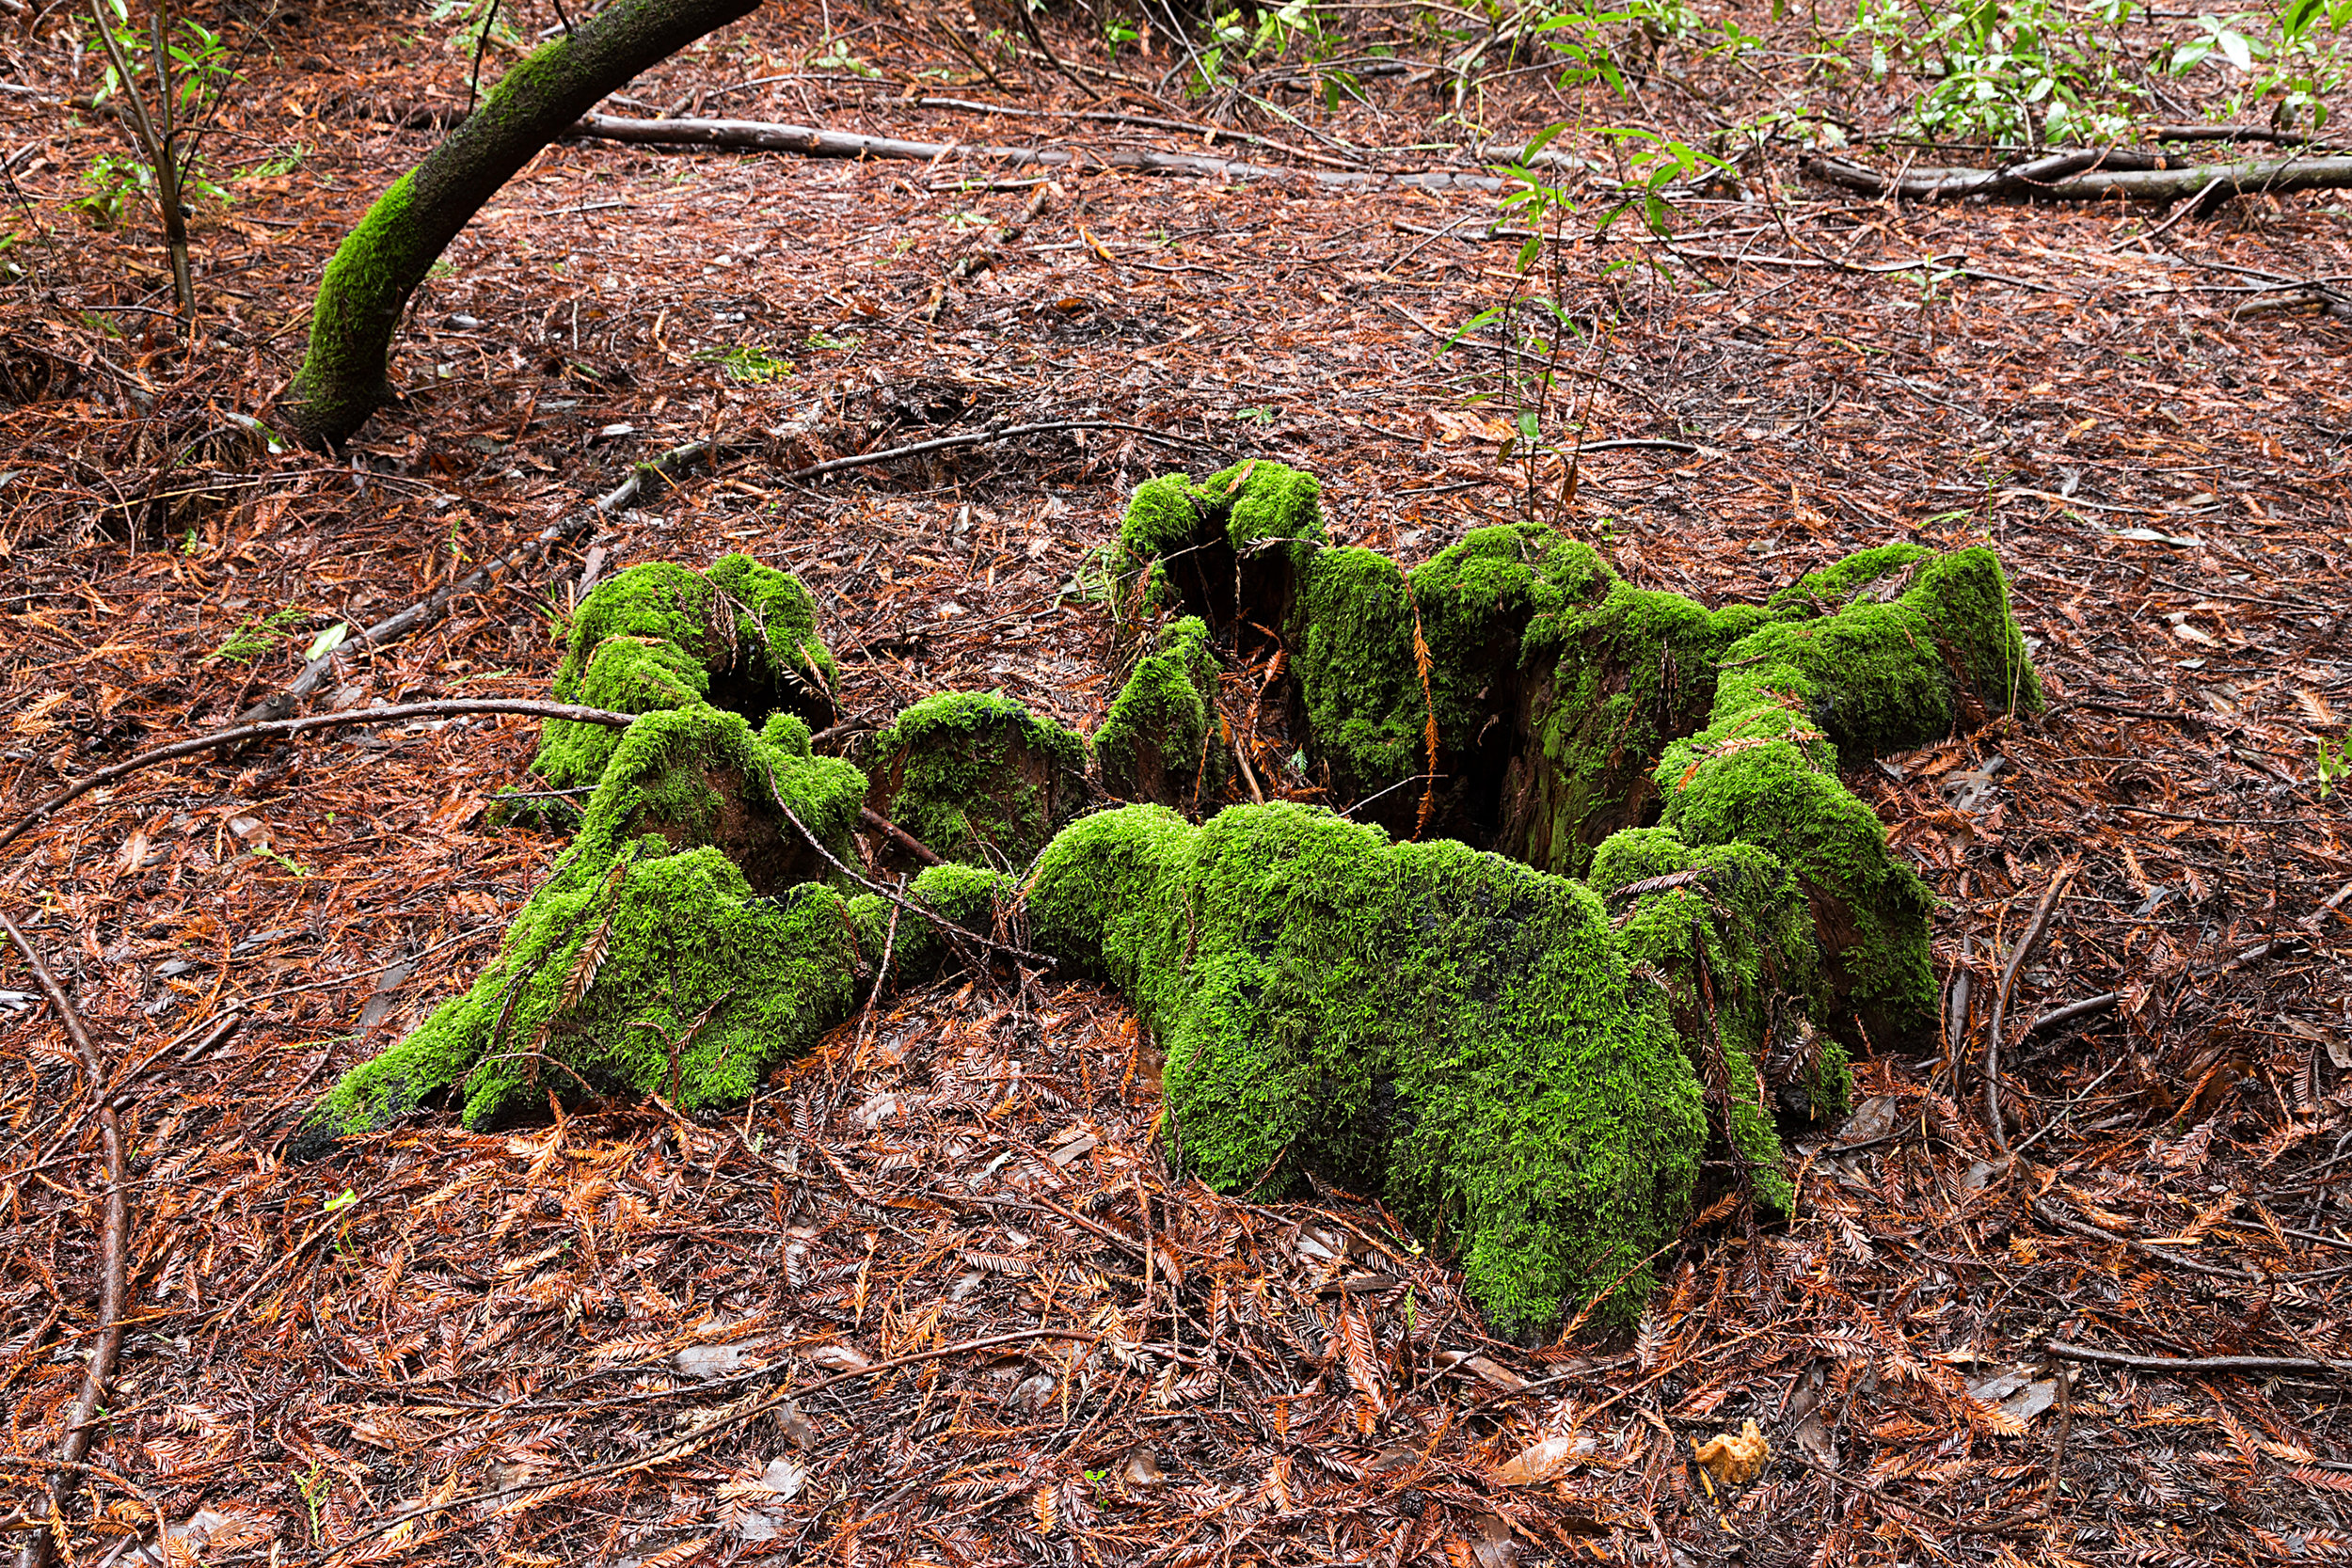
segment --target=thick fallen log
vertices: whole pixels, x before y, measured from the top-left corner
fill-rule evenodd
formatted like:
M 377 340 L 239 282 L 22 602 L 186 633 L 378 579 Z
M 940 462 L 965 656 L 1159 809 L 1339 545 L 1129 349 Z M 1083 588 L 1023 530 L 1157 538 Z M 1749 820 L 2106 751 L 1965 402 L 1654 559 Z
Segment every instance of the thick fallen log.
M 1438 190 L 1501 190 L 1505 182 L 1494 175 L 1436 170 L 1402 172 L 1309 170 L 1137 148 L 1066 148 L 924 142 L 775 122 L 698 119 L 651 120 L 588 114 L 565 134 L 568 138 L 787 152 L 806 157 L 898 160 L 931 164 L 958 157 L 1007 165 L 1080 170 L 1090 167 L 1238 180 L 1291 180 L 1342 187 L 1396 186 Z
M 1947 201 L 1972 198 L 2071 201 L 2110 198 L 2148 202 L 2170 202 L 2195 198 L 2212 203 L 2241 195 L 2352 187 L 2352 156 L 2289 158 L 2172 166 L 2160 156 L 2137 150 L 2106 150 L 2063 153 L 1999 169 L 1915 168 L 1891 176 L 1846 159 L 1820 156 L 1805 161 L 1804 172 L 1826 182 L 1867 194 L 1920 201 Z

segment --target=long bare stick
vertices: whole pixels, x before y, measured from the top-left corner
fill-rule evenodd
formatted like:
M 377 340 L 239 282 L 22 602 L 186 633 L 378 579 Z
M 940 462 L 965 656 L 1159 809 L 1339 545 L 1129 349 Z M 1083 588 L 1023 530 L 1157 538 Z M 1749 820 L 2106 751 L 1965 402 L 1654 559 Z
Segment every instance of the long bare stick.
M 2010 1143 L 2003 1124 L 1999 1087 L 1999 1060 L 2005 1015 L 2017 977 L 2042 938 L 2051 913 L 2076 871 L 2076 863 L 2061 864 L 2036 908 L 2027 927 L 2019 940 L 2003 973 L 1995 994 L 1982 1059 L 1985 1101 L 1989 1126 L 1997 1150 L 2006 1157 L 2010 1152 Z
M 1491 174 L 1436 169 L 1408 172 L 1309 170 L 1135 148 L 1069 148 L 925 142 L 784 123 L 724 119 L 634 119 L 591 113 L 567 130 L 565 136 L 644 144 L 690 145 L 785 152 L 818 158 L 889 159 L 930 163 L 960 157 L 1020 166 L 1072 169 L 1104 168 L 1238 180 L 1289 180 L 1343 188 L 1382 186 L 1500 191 L 1505 182 Z
M 627 728 L 640 716 L 591 707 L 531 700 L 485 698 L 444 700 L 315 715 L 237 726 L 156 748 L 99 770 L 40 802 L 0 835 L 2 848 L 77 798 L 100 786 L 147 768 L 245 741 L 290 736 L 326 728 L 394 722 L 413 719 L 480 714 L 508 714 Z
M 1091 420 L 1071 420 L 988 429 L 958 434 L 898 447 L 827 460 L 772 476 L 771 483 L 800 481 L 917 455 L 1059 431 L 1097 429 L 1129 431 L 1165 443 L 1196 447 L 1212 445 L 1200 439 L 1119 421 Z
M 2341 1377 L 2352 1376 L 2352 1361 L 2314 1358 L 2231 1355 L 2201 1357 L 2177 1357 L 2140 1355 L 2076 1344 L 2053 1338 L 2044 1342 L 2044 1350 L 2053 1356 L 2068 1360 L 2164 1373 L 2182 1374 L 2202 1373 L 2271 1375 L 2303 1373 Z
M 108 1093 L 108 1073 L 89 1031 L 62 987 L 43 964 L 35 946 L 3 911 L 0 924 L 24 956 L 37 982 L 59 1016 L 83 1066 L 98 1111 L 105 1180 L 100 1235 L 100 1295 L 96 1334 L 80 1390 L 70 1409 L 49 1497 L 50 1519 L 38 1527 L 31 1541 L 18 1552 L 18 1568 L 46 1568 L 55 1546 L 55 1531 L 92 1442 L 97 1413 L 103 1403 L 124 1335 L 122 1317 L 126 1287 L 129 1222 L 125 1160 L 119 1118 Z

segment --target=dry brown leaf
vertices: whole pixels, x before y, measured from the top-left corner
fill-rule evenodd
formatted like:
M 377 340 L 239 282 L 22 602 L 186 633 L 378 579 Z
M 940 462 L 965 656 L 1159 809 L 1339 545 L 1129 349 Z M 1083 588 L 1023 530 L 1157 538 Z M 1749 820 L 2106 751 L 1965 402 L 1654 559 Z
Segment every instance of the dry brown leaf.
M 1508 1486 L 1541 1485 L 1557 1478 L 1581 1458 L 1592 1454 L 1597 1446 L 1591 1436 L 1558 1435 L 1536 1441 L 1496 1467 L 1491 1478 L 1499 1484 Z

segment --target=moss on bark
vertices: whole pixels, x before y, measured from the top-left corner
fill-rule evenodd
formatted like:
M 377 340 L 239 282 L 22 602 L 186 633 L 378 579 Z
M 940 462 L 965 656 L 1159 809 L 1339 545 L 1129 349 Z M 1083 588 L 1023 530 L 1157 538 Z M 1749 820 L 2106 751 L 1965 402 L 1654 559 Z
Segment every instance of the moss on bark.
M 1160 807 L 1132 807 L 1087 817 L 1058 836 L 1039 863 L 1026 900 L 1036 942 L 1119 984 L 1166 1047 L 1168 1104 L 1187 1168 L 1226 1192 L 1287 1193 L 1311 1171 L 1386 1199 L 1410 1225 L 1460 1247 L 1470 1292 L 1502 1325 L 1537 1326 L 1622 1279 L 1613 1310 L 1627 1312 L 1646 1282 L 1639 1264 L 1680 1222 L 1705 1136 L 1699 1091 L 1655 987 L 1635 977 L 1598 902 L 1585 888 L 1452 841 L 1410 846 L 1313 807 L 1233 806 L 1198 829 Z
M 737 554 L 722 558 L 706 572 L 670 563 L 645 563 L 621 572 L 598 586 L 577 610 L 552 689 L 554 699 L 637 714 L 707 702 L 759 723 L 781 712 L 819 729 L 833 722 L 836 665 L 814 628 L 814 602 L 796 578 Z M 608 726 L 554 721 L 546 724 L 533 771 L 555 789 L 593 784 L 600 778 L 620 739 Z
M 1055 831 L 1073 816 L 1086 799 L 1087 747 L 1081 736 L 1039 718 L 1001 693 L 947 693 L 929 698 L 906 709 L 865 748 L 871 808 L 946 859 L 998 868 L 1025 868 Z M 903 868 L 914 863 L 909 851 L 886 839 L 877 847 L 878 863 Z
M 1126 512 L 1113 554 L 1120 617 L 1165 609 L 1201 618 L 1216 639 L 1230 641 L 1242 623 L 1279 627 L 1291 619 L 1290 597 L 1301 568 L 1324 537 L 1319 483 L 1311 475 L 1279 463 L 1254 459 L 1220 471 L 1197 483 L 1183 475 L 1161 476 L 1139 486 Z
M 1794 1201 L 1775 1121 L 1783 1114 L 1820 1119 L 1844 1112 L 1851 1080 L 1843 1048 L 1813 1027 L 1809 1015 L 1820 997 L 1820 956 L 1804 892 L 1779 859 L 1751 845 L 1727 845 L 1694 850 L 1667 830 L 1632 828 L 1604 840 L 1594 860 L 1589 885 L 1618 911 L 1615 926 L 1629 958 L 1661 980 L 1675 1027 L 1705 1088 L 1707 1102 L 1745 1184 L 1765 1206 L 1786 1213 Z
M 1207 626 L 1199 617 L 1186 616 L 1160 628 L 1156 651 L 1141 659 L 1091 740 L 1104 789 L 1119 799 L 1181 808 L 1216 800 L 1229 771 L 1217 707 L 1219 664 L 1210 645 Z
M 480 1127 L 550 1092 L 566 1099 L 616 1090 L 660 1094 L 687 1108 L 739 1101 L 767 1064 L 803 1050 L 847 1010 L 861 963 L 843 897 L 822 881 L 827 865 L 787 819 L 781 805 L 844 859 L 866 781 L 849 763 L 784 749 L 753 733 L 740 716 L 698 705 L 646 714 L 625 733 L 590 803 L 578 839 L 510 927 L 498 954 L 468 993 L 445 1003 L 399 1045 L 346 1074 L 309 1119 L 310 1142 L 380 1128 L 441 1090 L 456 1093 L 466 1125 Z

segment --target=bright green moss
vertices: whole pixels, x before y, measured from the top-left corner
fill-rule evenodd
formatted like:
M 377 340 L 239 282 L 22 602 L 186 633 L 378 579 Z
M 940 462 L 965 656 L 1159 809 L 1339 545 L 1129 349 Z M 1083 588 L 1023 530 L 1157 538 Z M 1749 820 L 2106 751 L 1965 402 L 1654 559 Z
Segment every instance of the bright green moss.
M 927 868 L 908 884 L 904 897 L 909 910 L 870 893 L 850 898 L 848 908 L 866 971 L 883 987 L 919 982 L 937 971 L 954 953 L 938 922 L 946 922 L 981 937 L 1000 936 L 1000 918 L 1017 900 L 1018 879 L 1008 874 L 953 863 Z M 888 973 L 873 975 L 887 952 Z
M 1391 793 L 1381 818 L 1400 825 L 1415 821 L 1421 791 L 1398 788 L 1419 774 L 1437 771 L 1436 791 L 1450 818 L 1476 809 L 1467 798 L 1490 752 L 1516 736 L 1512 705 L 1534 630 L 1605 594 L 1614 576 L 1597 553 L 1538 524 L 1476 530 L 1406 576 L 1390 558 L 1356 548 L 1324 549 L 1309 560 L 1291 637 L 1315 760 L 1328 768 L 1332 787 L 1345 800 Z M 1426 683 L 1413 640 L 1417 624 L 1427 657 Z M 1427 732 L 1434 699 L 1438 752 L 1433 760 Z
M 1923 618 L 1962 689 L 1962 704 L 1989 715 L 2010 711 L 2033 712 L 2043 706 L 2042 692 L 2010 607 L 2008 584 L 1996 554 L 1987 546 L 1975 546 L 1933 558 L 1920 567 L 1901 603 Z
M 1197 617 L 1184 617 L 1161 628 L 1155 652 L 1140 660 L 1092 739 L 1104 789 L 1117 798 L 1176 806 L 1216 800 L 1227 771 L 1224 750 L 1212 733 L 1221 728 L 1216 706 L 1219 665 L 1210 646 L 1206 625 Z
M 1120 984 L 1167 1049 L 1167 1099 L 1186 1167 L 1223 1191 L 1288 1192 L 1310 1171 L 1386 1198 L 1408 1223 L 1460 1247 L 1470 1291 L 1500 1324 L 1537 1326 L 1629 1275 L 1611 1310 L 1627 1312 L 1646 1283 L 1637 1264 L 1671 1233 L 1686 1206 L 1705 1133 L 1698 1091 L 1654 987 L 1636 980 L 1597 899 L 1580 886 L 1454 842 L 1406 846 L 1319 809 L 1279 804 L 1230 808 L 1200 829 L 1157 807 L 1128 808 L 1083 819 L 1041 856 L 1027 895 L 1035 940 Z
M 814 629 L 814 603 L 797 579 L 736 554 L 720 559 L 707 573 L 670 563 L 646 563 L 623 571 L 597 587 L 577 611 L 552 689 L 553 699 L 637 714 L 707 701 L 758 721 L 778 711 L 829 724 L 836 666 Z M 553 788 L 592 784 L 601 775 L 617 741 L 615 732 L 605 726 L 555 721 L 548 722 L 533 770 Z
M 1391 559 L 1366 549 L 1346 547 L 1320 551 L 1311 561 L 1302 599 L 1302 630 L 1295 641 L 1295 663 L 1316 762 L 1328 771 L 1330 785 L 1343 800 L 1359 800 L 1426 770 L 1425 725 L 1427 710 L 1413 646 L 1413 619 L 1403 572 Z
M 440 1089 L 456 1091 L 469 1127 L 545 1100 L 619 1091 L 660 1095 L 686 1109 L 739 1102 L 768 1063 L 799 1053 L 847 1012 L 862 961 L 843 897 L 816 880 L 825 863 L 785 820 L 778 802 L 843 857 L 866 782 L 848 763 L 784 752 L 753 735 L 740 716 L 702 705 L 646 714 L 623 736 L 570 850 L 510 927 L 500 952 L 469 992 L 443 1005 L 399 1045 L 344 1076 L 309 1118 L 313 1142 L 386 1125 Z
M 1002 867 L 1025 867 L 1056 829 L 1074 813 L 1083 795 L 1087 757 L 1084 737 L 1037 717 L 1001 693 L 949 693 L 928 698 L 907 708 L 866 747 L 873 808 L 945 859 Z M 883 858 L 896 862 L 896 852 L 885 844 Z
M 1591 885 L 1612 908 L 1623 908 L 1616 926 L 1629 958 L 1661 978 L 1672 1018 L 1746 1185 L 1766 1205 L 1786 1213 L 1793 1201 L 1774 1119 L 1777 1108 L 1820 1118 L 1842 1113 L 1851 1085 L 1843 1049 L 1812 1028 L 1807 1013 L 1820 992 L 1820 954 L 1804 892 L 1778 859 L 1751 845 L 1732 844 L 1693 851 L 1669 831 L 1623 831 L 1602 843 L 1594 860 Z
M 1881 599 L 1895 596 L 1885 589 L 1891 584 L 1896 594 L 1905 585 L 1909 568 L 1931 553 L 1924 546 L 1905 542 L 1896 542 L 1860 551 L 1826 567 L 1804 575 L 1794 583 L 1773 594 L 1767 601 L 1766 610 L 1774 617 L 1833 615 L 1867 592 Z
M 1792 742 L 1757 737 L 1728 742 L 1711 755 L 1704 739 L 1671 746 L 1657 775 L 1667 796 L 1662 825 L 1694 847 L 1746 844 L 1769 850 L 1794 873 L 1811 900 L 1824 984 L 1815 1007 L 1817 1024 L 1855 1044 L 1889 1048 L 1907 1047 L 1933 1035 L 1938 1004 L 1929 954 L 1927 918 L 1933 900 L 1915 873 L 1893 854 L 1876 815 Z
M 1245 576 L 1286 576 L 1299 569 L 1324 535 L 1319 483 L 1311 475 L 1279 463 L 1250 459 L 1195 483 L 1184 475 L 1164 475 L 1139 486 L 1125 515 L 1114 556 L 1119 614 L 1181 606 L 1222 630 L 1246 605 L 1265 625 L 1277 624 L 1281 610 L 1255 603 L 1236 578 Z
M 1925 886 L 1891 852 L 1878 818 L 1836 779 L 1838 754 L 1917 744 L 2039 694 L 1992 554 L 1886 547 L 1814 575 L 1767 607 L 1706 608 L 1621 582 L 1597 554 L 1538 527 L 1479 530 L 1409 576 L 1370 551 L 1322 547 L 1312 481 L 1264 464 L 1140 490 L 1121 539 L 1136 559 L 1190 563 L 1160 580 L 1206 614 L 1171 624 L 1115 705 L 1099 739 L 1106 777 L 1134 784 L 1148 748 L 1216 756 L 1216 639 L 1274 632 L 1291 658 L 1310 753 L 1340 794 L 1389 787 L 1427 768 L 1432 705 L 1448 813 L 1537 865 L 1446 840 L 1416 844 L 1297 803 L 1228 809 L 1201 827 L 1161 806 L 1133 806 L 1076 820 L 1085 743 L 999 695 L 950 694 L 915 705 L 872 741 L 873 791 L 849 764 L 812 757 L 804 718 L 778 710 L 755 736 L 741 691 L 775 691 L 796 647 L 813 684 L 828 681 L 797 584 L 734 557 L 705 574 L 644 567 L 582 613 L 558 693 L 648 713 L 614 742 L 580 836 L 474 990 L 335 1088 L 312 1121 L 316 1136 L 378 1125 L 437 1088 L 458 1087 L 472 1125 L 545 1095 L 625 1089 L 707 1107 L 740 1099 L 768 1060 L 803 1049 L 870 984 L 926 974 L 958 951 L 930 919 L 996 935 L 1025 863 L 1029 943 L 1119 985 L 1166 1048 L 1169 1121 L 1186 1166 L 1224 1191 L 1287 1192 L 1311 1174 L 1373 1196 L 1462 1259 L 1469 1292 L 1505 1328 L 1539 1326 L 1624 1277 L 1607 1310 L 1628 1315 L 1648 1282 L 1639 1266 L 1688 1212 L 1711 1114 L 1749 1191 L 1770 1207 L 1789 1201 L 1774 1116 L 1836 1114 L 1850 1093 L 1844 1045 L 1907 1043 L 1935 1024 Z M 907 887 L 917 916 L 873 894 L 842 897 L 777 800 L 844 859 L 862 798 L 958 863 L 928 869 Z M 1591 889 L 1548 872 L 1590 863 Z
M 1530 626 L 1526 723 L 1544 766 L 1528 769 L 1529 787 L 1512 802 L 1516 816 L 1512 847 L 1534 863 L 1566 876 L 1582 873 L 1596 845 L 1615 831 L 1636 825 L 1652 812 L 1657 790 L 1646 776 L 1667 743 L 1700 727 L 1715 702 L 1718 659 L 1742 619 L 1708 611 L 1690 599 L 1612 581 L 1597 603 L 1563 609 Z
M 390 333 L 430 255 L 421 261 L 413 170 L 389 185 L 338 247 L 324 272 L 312 315 L 307 353 L 283 402 L 291 424 L 314 444 L 337 444 L 394 396 L 384 372 Z

